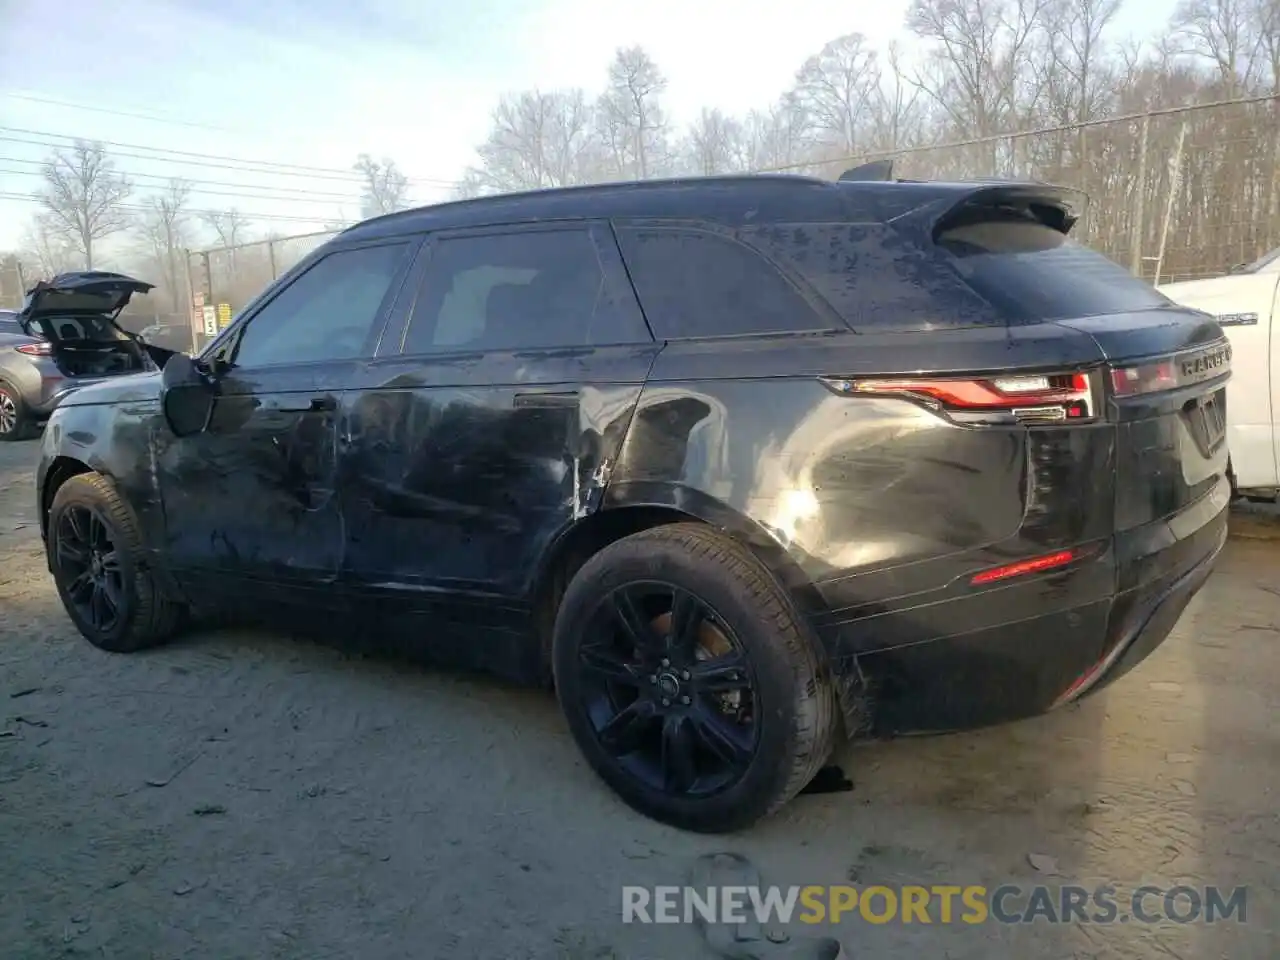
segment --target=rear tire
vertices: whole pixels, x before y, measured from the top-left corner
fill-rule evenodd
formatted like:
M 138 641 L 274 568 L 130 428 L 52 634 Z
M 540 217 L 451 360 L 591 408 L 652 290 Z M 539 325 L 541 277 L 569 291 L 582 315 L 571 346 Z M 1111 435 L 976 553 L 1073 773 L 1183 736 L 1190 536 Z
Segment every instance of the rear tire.
M 24 440 L 36 434 L 36 425 L 20 392 L 6 382 L 0 381 L 0 442 Z
M 134 652 L 161 644 L 177 632 L 185 613 L 185 607 L 165 596 L 148 566 L 135 515 L 107 478 L 94 472 L 73 476 L 58 487 L 49 513 L 46 552 L 58 594 L 73 623 L 92 645 L 110 652 Z
M 642 814 L 683 829 L 711 833 L 736 831 L 777 810 L 801 790 L 829 758 L 839 723 L 834 691 L 813 638 L 788 597 L 756 557 L 735 540 L 698 524 L 674 524 L 640 532 L 609 545 L 590 559 L 570 582 L 556 619 L 552 653 L 556 692 L 573 736 L 592 768 L 624 801 Z M 716 655 L 699 656 L 707 636 L 725 641 Z M 695 656 L 671 653 L 684 648 L 675 635 L 691 636 Z M 663 594 L 670 597 L 668 610 L 701 612 L 657 614 Z M 643 651 L 656 639 L 658 653 L 648 661 Z M 629 631 L 619 625 L 629 622 L 643 628 Z M 694 747 L 679 746 L 687 733 Z M 630 713 L 624 730 L 617 724 Z M 622 663 L 633 650 L 634 662 Z

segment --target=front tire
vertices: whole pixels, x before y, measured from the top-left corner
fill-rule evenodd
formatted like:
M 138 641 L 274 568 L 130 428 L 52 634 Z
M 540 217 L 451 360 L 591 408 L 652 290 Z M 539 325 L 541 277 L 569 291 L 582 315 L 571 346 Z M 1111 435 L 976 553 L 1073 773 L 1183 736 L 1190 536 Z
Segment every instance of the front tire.
M 830 756 L 838 723 L 834 692 L 813 640 L 788 597 L 755 556 L 731 538 L 698 524 L 675 524 L 644 531 L 613 543 L 591 558 L 570 582 L 556 619 L 552 655 L 557 695 L 575 740 L 595 772 L 630 806 L 650 817 L 683 829 L 712 833 L 738 830 L 777 810 L 804 787 Z
M 112 652 L 132 652 L 152 647 L 170 638 L 177 630 L 185 609 L 165 596 L 145 561 L 144 549 L 133 512 L 108 479 L 92 472 L 71 477 L 58 488 L 50 510 L 46 546 L 48 560 L 62 604 L 85 639 L 98 648 Z
M 6 382 L 0 381 L 0 442 L 24 440 L 35 434 L 35 423 L 20 392 Z

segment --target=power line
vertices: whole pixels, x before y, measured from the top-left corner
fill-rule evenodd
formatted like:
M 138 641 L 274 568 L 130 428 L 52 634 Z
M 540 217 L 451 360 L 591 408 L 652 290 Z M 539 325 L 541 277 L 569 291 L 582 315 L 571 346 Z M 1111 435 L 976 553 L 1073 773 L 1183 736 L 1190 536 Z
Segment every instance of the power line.
M 111 157 L 135 159 L 159 163 L 192 166 L 201 168 L 225 170 L 229 171 L 308 180 L 331 180 L 346 184 L 355 185 L 355 181 L 346 176 L 298 173 L 283 171 L 270 170 L 178 158 L 161 157 L 125 152 L 113 151 Z M 69 145 L 52 143 L 24 138 L 0 135 L 0 142 L 19 143 L 47 147 L 64 148 Z M 43 163 L 45 161 L 23 161 Z
M 90 112 L 136 119 L 147 120 L 164 124 L 183 126 L 223 132 L 238 132 L 233 129 L 194 121 L 189 121 L 112 108 L 98 107 L 61 100 L 13 92 L 6 92 L 1 95 L 9 98 L 42 104 L 53 105 Z
M 120 174 L 129 178 L 166 181 L 178 179 L 192 187 L 192 192 L 205 192 L 193 189 L 198 185 L 228 187 L 244 190 L 256 190 L 271 194 L 278 194 L 278 199 L 301 199 L 316 198 L 349 202 L 359 199 L 352 194 L 342 194 L 260 184 L 243 184 L 227 181 L 181 178 L 174 178 L 159 174 L 149 174 L 122 170 Z M 42 166 L 46 166 L 46 162 L 10 157 L 0 157 L 0 162 Z M 0 173 L 22 176 L 45 176 L 44 170 L 4 170 L 0 169 Z M 294 193 L 296 197 L 286 196 Z
M 321 216 L 292 216 L 281 214 L 256 213 L 251 211 L 240 211 L 241 216 L 248 220 L 283 221 L 314 224 L 327 222 L 330 218 Z M 43 198 L 36 195 L 5 192 L 0 192 L 0 200 L 9 200 L 21 202 L 44 203 Z M 216 216 L 226 212 L 221 210 L 203 209 L 186 211 L 190 214 L 198 216 Z M 118 209 L 134 212 L 148 212 L 149 208 L 143 205 L 127 204 L 119 204 Z M 336 223 L 338 218 L 333 218 Z
M 258 199 L 291 203 L 308 203 L 333 205 L 343 203 L 359 203 L 358 196 L 324 195 L 319 197 L 289 196 L 268 193 L 230 192 L 212 190 L 191 186 L 188 192 L 199 195 L 247 199 Z M 36 171 L 16 171 L 0 169 L 0 174 L 7 174 L 23 176 L 42 176 Z
M 154 153 L 250 165 L 258 167 L 278 170 L 303 172 L 326 178 L 360 179 L 360 175 L 354 171 L 343 171 L 338 169 L 241 158 L 199 152 L 178 150 L 112 141 L 70 136 L 46 131 L 0 126 L 0 130 L 22 135 L 65 140 L 71 143 L 42 143 L 38 141 L 17 140 L 17 142 L 33 142 L 39 145 L 61 148 L 69 147 L 77 140 L 89 139 L 104 146 L 129 150 L 140 150 Z M 459 181 L 449 181 L 426 178 L 406 178 L 408 182 L 446 186 L 456 186 Z M 142 158 L 170 161 L 168 156 Z M 16 138 L 0 137 L 0 139 L 11 140 Z

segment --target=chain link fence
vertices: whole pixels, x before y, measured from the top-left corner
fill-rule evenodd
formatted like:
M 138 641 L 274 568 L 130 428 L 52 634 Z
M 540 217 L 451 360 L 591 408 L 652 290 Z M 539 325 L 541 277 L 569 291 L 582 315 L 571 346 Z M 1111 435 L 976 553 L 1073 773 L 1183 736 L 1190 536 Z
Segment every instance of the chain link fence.
M 1114 259 L 1138 275 L 1157 283 L 1222 275 L 1234 265 L 1251 261 L 1280 245 L 1280 97 L 1270 96 L 1148 112 L 1096 122 L 989 137 L 815 163 L 811 172 L 833 179 L 859 163 L 894 157 L 894 176 L 912 179 L 946 179 L 992 177 L 1036 180 L 1080 189 L 1089 196 L 1089 207 L 1072 235 Z

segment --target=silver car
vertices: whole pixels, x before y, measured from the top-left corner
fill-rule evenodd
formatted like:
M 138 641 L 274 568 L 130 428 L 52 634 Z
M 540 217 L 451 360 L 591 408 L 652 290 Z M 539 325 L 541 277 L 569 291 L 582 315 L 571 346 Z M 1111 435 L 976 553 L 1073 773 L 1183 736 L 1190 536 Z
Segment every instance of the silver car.
M 111 378 L 155 369 L 160 364 L 143 342 L 127 334 L 116 323 L 116 318 L 134 294 L 150 292 L 152 285 L 120 274 L 95 271 L 63 274 L 33 287 L 20 311 L 0 311 L 0 441 L 16 440 L 31 436 L 66 396 L 84 386 Z

